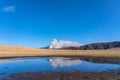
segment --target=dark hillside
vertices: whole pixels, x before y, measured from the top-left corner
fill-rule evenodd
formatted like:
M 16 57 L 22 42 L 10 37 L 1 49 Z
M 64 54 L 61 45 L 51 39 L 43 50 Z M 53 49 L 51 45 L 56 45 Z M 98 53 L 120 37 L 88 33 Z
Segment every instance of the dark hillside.
M 116 42 L 112 42 L 98 43 L 94 43 L 86 45 L 85 45 L 78 47 L 67 47 L 61 49 L 63 49 L 76 50 L 104 50 L 114 48 L 120 48 L 120 41 L 114 41 Z

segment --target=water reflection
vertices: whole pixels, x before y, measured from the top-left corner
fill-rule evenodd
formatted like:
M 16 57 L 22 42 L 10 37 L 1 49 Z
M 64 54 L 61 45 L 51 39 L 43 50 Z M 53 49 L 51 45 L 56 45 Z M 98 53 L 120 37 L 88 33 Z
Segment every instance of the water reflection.
M 19 62 L 26 62 L 26 60 L 22 59 L 10 59 L 12 60 L 8 59 L 0 59 L 0 64 L 6 63 L 10 63 Z
M 79 59 L 77 61 L 77 59 L 63 58 L 52 58 L 54 59 L 49 59 L 49 61 L 52 67 L 55 68 L 68 66 L 72 66 L 80 64 L 84 62 L 85 61 L 83 61 Z
M 118 64 L 105 64 L 104 62 L 104 64 L 89 62 L 78 59 L 67 58 L 59 57 L 38 57 L 36 58 L 20 58 L 4 59 L 0 59 L 0 78 L 3 75 L 7 75 L 15 73 L 28 72 L 37 72 L 41 71 L 39 72 L 46 71 L 75 71 L 77 70 L 85 72 L 100 72 L 109 70 L 113 69 L 111 70 L 116 70 L 120 69 L 120 65 Z

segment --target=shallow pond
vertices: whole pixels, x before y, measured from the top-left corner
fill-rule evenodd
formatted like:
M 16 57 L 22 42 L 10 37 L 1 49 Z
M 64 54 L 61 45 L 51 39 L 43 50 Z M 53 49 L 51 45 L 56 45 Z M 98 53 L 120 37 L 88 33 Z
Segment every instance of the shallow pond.
M 39 72 L 46 71 L 71 71 L 69 72 L 80 70 L 78 71 L 89 72 L 99 72 L 111 70 L 116 70 L 120 69 L 120 64 L 112 64 L 106 63 L 108 64 L 104 63 L 98 63 L 88 62 L 84 60 L 78 59 L 69 58 L 59 57 L 40 57 L 34 58 L 34 57 L 32 58 L 18 58 L 4 59 L 0 59 L 0 77 L 6 76 L 10 74 L 16 73 L 29 72 L 37 72 L 41 71 Z

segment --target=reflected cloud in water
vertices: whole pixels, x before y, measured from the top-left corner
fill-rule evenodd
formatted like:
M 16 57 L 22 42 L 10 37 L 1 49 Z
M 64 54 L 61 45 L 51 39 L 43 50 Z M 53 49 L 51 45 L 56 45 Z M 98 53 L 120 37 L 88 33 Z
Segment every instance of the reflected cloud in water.
M 49 59 L 49 61 L 52 67 L 55 68 L 61 67 L 70 66 L 78 65 L 84 62 L 85 61 L 79 60 L 81 59 L 77 59 L 63 58 L 51 58 L 53 59 Z

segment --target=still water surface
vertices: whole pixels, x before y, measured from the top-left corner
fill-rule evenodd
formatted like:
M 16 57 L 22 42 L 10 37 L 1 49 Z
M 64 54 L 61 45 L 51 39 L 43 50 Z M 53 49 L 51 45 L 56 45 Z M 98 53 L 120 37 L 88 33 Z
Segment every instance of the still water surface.
M 77 59 L 66 58 L 60 57 L 38 57 L 36 58 L 18 58 L 4 59 L 0 59 L 0 77 L 2 76 L 9 75 L 13 73 L 29 72 L 33 72 L 46 71 L 77 71 L 77 70 L 85 72 L 98 72 L 110 70 L 116 70 L 120 69 L 120 64 L 107 64 L 88 62 L 83 60 Z

